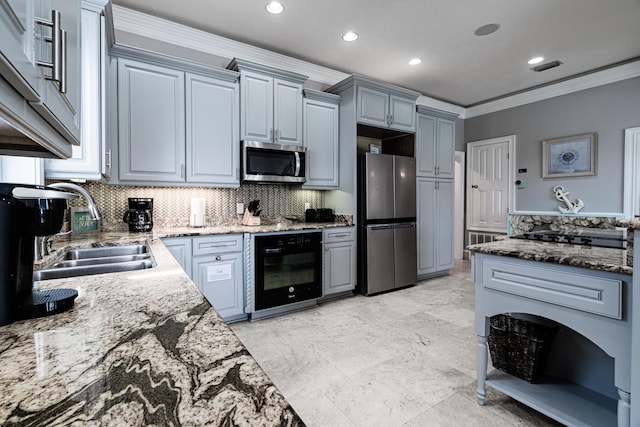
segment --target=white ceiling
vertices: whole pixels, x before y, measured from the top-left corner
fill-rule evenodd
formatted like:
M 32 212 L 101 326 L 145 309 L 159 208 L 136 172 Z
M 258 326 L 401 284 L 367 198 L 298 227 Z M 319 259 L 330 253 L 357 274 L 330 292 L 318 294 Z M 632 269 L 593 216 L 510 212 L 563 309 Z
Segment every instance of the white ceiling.
M 425 95 L 466 107 L 627 61 L 640 59 L 640 0 L 322 0 L 282 0 L 286 10 L 280 15 L 270 15 L 265 10 L 266 0 L 112 0 L 115 4 L 350 74 L 355 73 L 418 91 Z M 530 70 L 527 59 L 539 55 L 544 56 L 546 61 L 561 60 L 562 66 L 538 73 Z M 499 23 L 498 32 L 482 37 L 474 36 L 474 29 L 489 23 Z M 360 37 L 352 43 L 342 41 L 341 36 L 347 30 L 356 31 Z M 419 57 L 424 61 L 415 67 L 406 63 L 413 57 Z

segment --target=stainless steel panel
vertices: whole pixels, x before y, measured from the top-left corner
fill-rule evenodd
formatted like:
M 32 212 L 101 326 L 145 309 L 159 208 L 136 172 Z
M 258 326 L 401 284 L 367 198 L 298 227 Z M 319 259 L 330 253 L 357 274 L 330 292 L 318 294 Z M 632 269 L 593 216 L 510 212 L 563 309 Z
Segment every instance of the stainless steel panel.
M 394 186 L 395 195 L 394 218 L 414 218 L 416 215 L 416 168 L 415 159 L 411 157 L 399 156 L 393 156 L 394 166 L 394 175 L 395 179 Z
M 394 267 L 394 231 L 393 226 L 389 225 L 377 225 L 366 227 L 367 246 L 366 250 L 367 256 L 367 294 L 371 294 L 393 289 L 395 280 Z
M 365 186 L 366 220 L 385 219 L 394 218 L 394 207 L 393 160 L 393 156 L 388 155 L 365 153 Z
M 394 275 L 395 287 L 400 287 L 415 284 L 417 279 L 417 252 L 416 229 L 415 223 L 402 223 L 394 225 L 394 243 L 393 243 L 395 254 L 394 258 L 395 262 L 394 271 Z

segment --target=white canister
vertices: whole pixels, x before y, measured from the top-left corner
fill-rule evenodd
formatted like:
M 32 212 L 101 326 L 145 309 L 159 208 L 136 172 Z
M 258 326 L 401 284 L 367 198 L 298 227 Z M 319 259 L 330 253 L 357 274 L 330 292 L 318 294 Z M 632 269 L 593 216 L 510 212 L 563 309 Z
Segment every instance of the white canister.
M 191 201 L 190 226 L 195 227 L 205 227 L 205 198 L 192 198 Z

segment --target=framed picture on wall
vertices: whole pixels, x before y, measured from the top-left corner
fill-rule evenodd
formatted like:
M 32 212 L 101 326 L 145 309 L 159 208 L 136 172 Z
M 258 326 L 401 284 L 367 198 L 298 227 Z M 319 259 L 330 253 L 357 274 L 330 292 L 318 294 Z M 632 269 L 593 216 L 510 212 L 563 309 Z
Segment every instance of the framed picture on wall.
M 587 133 L 578 135 L 543 140 L 543 178 L 572 177 L 581 176 L 596 175 L 597 145 L 597 133 Z

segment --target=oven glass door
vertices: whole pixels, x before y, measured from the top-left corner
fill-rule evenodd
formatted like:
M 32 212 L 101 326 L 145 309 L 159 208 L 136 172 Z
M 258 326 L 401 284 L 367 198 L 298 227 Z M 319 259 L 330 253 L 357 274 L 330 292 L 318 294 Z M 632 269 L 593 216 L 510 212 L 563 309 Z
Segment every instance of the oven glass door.
M 261 243 L 258 236 L 256 239 L 256 247 L 255 308 L 259 310 L 320 297 L 322 293 L 321 260 L 321 232 L 316 235 L 311 235 L 313 240 L 306 243 L 294 243 L 290 240 L 275 238 Z

